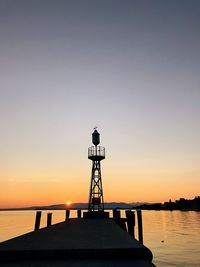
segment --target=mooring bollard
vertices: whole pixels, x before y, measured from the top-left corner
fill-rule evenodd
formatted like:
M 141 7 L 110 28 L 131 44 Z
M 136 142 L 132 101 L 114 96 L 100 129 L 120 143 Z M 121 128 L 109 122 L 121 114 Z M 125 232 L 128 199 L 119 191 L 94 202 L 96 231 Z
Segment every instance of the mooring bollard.
M 66 215 L 65 220 L 66 222 L 69 218 L 70 214 L 70 210 L 68 209 L 66 209 Z
M 50 226 L 51 226 L 52 222 L 52 213 L 47 213 L 47 227 Z
M 135 225 L 135 215 L 134 211 L 128 210 L 126 210 L 125 213 L 126 213 L 127 225 L 128 232 L 131 236 L 135 237 L 134 229 Z
M 142 218 L 142 214 L 141 210 L 137 210 L 137 214 L 138 228 L 138 238 L 140 243 L 143 244 L 143 233 Z
M 40 226 L 41 215 L 41 211 L 37 211 L 36 213 L 35 224 L 34 231 L 35 231 L 39 230 Z
M 79 208 L 77 211 L 77 216 L 80 220 L 81 216 L 81 210 Z

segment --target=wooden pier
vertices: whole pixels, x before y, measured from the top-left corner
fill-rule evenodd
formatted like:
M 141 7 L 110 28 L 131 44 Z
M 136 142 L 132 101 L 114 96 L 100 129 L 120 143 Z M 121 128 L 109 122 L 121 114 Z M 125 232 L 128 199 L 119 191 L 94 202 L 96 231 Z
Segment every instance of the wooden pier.
M 125 231 L 116 223 L 115 219 L 106 218 L 98 219 L 89 219 L 79 218 L 69 219 L 67 211 L 66 221 L 64 222 L 49 226 L 0 243 L 0 256 L 1 266 L 75 266 L 87 266 L 100 267 L 107 266 L 120 267 L 124 266 L 149 267 L 155 266 L 152 262 L 152 254 L 150 250 L 139 242 L 131 235 Z M 48 217 L 48 225 L 50 225 L 50 220 L 51 214 Z

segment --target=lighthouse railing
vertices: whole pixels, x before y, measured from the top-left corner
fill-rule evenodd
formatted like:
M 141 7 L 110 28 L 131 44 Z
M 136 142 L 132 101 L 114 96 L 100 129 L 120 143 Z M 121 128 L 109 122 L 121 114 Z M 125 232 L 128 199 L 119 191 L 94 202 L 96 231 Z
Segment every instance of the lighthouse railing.
M 100 157 L 105 158 L 105 148 L 101 146 L 96 146 L 98 147 L 92 146 L 88 148 L 88 158 L 95 157 Z

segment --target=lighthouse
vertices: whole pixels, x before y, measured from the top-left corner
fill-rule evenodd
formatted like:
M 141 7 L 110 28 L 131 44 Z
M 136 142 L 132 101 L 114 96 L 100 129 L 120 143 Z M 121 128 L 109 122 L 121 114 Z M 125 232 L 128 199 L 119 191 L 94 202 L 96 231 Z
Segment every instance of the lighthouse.
M 104 205 L 103 190 L 101 172 L 101 161 L 106 158 L 105 157 L 105 148 L 101 146 L 99 146 L 100 142 L 100 135 L 97 130 L 96 126 L 93 133 L 92 134 L 92 140 L 93 146 L 89 147 L 88 150 L 88 159 L 92 160 L 92 166 L 91 179 L 89 195 L 88 210 L 89 212 L 100 211 L 104 211 Z

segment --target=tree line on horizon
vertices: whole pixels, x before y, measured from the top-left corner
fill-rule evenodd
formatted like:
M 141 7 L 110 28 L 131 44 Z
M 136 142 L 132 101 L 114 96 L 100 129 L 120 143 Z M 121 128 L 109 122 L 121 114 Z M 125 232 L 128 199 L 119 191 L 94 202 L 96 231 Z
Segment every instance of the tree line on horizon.
M 196 196 L 194 199 L 190 199 L 180 198 L 179 200 L 171 201 L 171 199 L 167 202 L 162 203 L 144 204 L 140 205 L 134 208 L 148 210 L 191 210 L 200 211 L 200 196 Z

